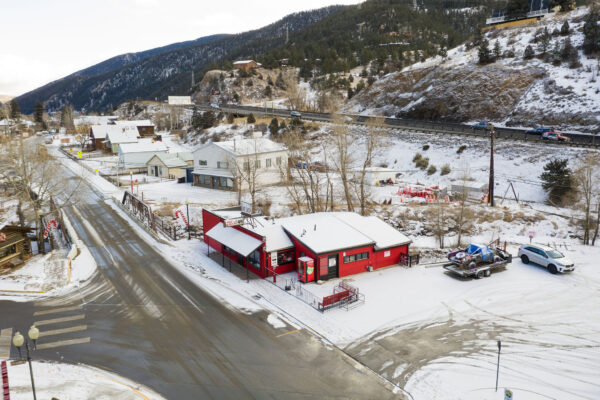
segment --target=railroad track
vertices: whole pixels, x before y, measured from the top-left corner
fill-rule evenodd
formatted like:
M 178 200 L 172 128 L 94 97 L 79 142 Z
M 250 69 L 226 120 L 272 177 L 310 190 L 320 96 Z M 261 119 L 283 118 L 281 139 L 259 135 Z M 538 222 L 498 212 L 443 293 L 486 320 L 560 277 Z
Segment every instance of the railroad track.
M 489 137 L 489 133 L 486 129 L 458 123 L 391 118 L 385 118 L 385 124 L 393 128 L 405 131 L 436 134 L 447 134 L 485 138 Z M 226 105 L 216 109 L 206 105 L 198 105 L 198 109 L 219 111 L 241 115 L 248 115 L 253 112 L 256 116 L 263 115 L 277 117 L 290 118 L 290 110 L 274 109 L 267 109 L 260 107 Z M 532 143 L 539 143 L 543 142 L 539 136 L 527 134 L 526 129 L 502 127 L 495 127 L 495 138 L 513 140 Z M 595 140 L 595 135 L 582 133 L 564 132 L 564 135 L 570 138 L 570 142 L 552 142 L 552 144 L 569 147 L 600 148 L 600 140 Z M 324 122 L 332 122 L 332 115 L 324 113 L 302 112 L 302 119 L 311 121 Z M 365 125 L 369 118 L 364 116 L 343 114 L 341 118 L 346 118 L 350 124 Z

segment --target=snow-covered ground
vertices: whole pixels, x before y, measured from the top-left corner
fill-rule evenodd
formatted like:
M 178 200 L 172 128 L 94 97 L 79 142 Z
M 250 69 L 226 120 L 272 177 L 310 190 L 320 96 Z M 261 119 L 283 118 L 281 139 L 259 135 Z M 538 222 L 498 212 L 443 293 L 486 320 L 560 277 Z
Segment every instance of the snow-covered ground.
M 148 388 L 127 379 L 100 369 L 83 365 L 76 365 L 48 362 L 33 362 L 32 365 L 37 397 L 41 399 L 48 399 L 73 400 L 78 399 L 117 400 L 153 399 L 164 399 L 160 395 Z M 32 399 L 32 395 L 29 368 L 27 363 L 14 366 L 7 362 L 11 399 L 16 400 Z

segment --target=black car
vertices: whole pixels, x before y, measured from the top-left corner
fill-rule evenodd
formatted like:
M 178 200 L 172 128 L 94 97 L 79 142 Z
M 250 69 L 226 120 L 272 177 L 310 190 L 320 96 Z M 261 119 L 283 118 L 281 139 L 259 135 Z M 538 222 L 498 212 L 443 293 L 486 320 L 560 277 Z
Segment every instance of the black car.
M 527 131 L 526 132 L 527 134 L 536 135 L 542 135 L 547 132 L 552 132 L 553 130 L 553 128 L 535 128 Z

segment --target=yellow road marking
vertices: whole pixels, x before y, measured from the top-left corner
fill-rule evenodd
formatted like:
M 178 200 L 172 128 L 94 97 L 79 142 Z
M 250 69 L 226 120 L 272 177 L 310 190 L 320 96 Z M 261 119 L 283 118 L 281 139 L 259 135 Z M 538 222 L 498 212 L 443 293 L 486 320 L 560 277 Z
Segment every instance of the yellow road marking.
M 39 311 L 34 312 L 33 316 L 45 315 L 49 314 L 58 313 L 75 310 L 82 308 L 79 306 L 71 306 L 69 307 L 65 307 L 50 309 Z
M 139 391 L 132 387 L 132 386 L 122 382 L 110 378 L 106 378 L 109 380 L 116 383 L 120 384 L 129 388 L 133 391 L 141 396 L 145 399 L 147 400 L 151 400 L 151 399 Z
M 294 330 L 275 336 L 277 338 L 290 334 L 291 334 L 301 331 L 298 329 Z
M 28 293 L 43 294 L 47 292 L 43 291 L 36 291 L 18 290 L 0 290 L 0 292 L 11 293 Z
M 67 322 L 82 319 L 85 317 L 85 314 L 81 314 L 79 315 L 71 316 L 52 319 L 39 321 L 34 322 L 35 325 L 38 326 L 46 325 L 56 323 Z

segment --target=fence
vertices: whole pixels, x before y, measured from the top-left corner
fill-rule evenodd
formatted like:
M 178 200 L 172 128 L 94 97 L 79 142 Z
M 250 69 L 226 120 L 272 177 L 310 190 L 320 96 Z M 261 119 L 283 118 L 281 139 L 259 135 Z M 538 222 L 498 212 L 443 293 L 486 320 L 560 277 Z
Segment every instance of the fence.
M 319 303 L 321 302 L 321 298 L 318 297 L 303 287 L 303 285 L 294 278 L 288 278 L 277 274 L 273 272 L 273 276 L 267 278 L 267 280 L 287 293 L 299 299 L 319 311 Z
M 400 264 L 406 266 L 411 267 L 414 265 L 419 264 L 420 260 L 420 254 L 401 254 L 400 257 Z

